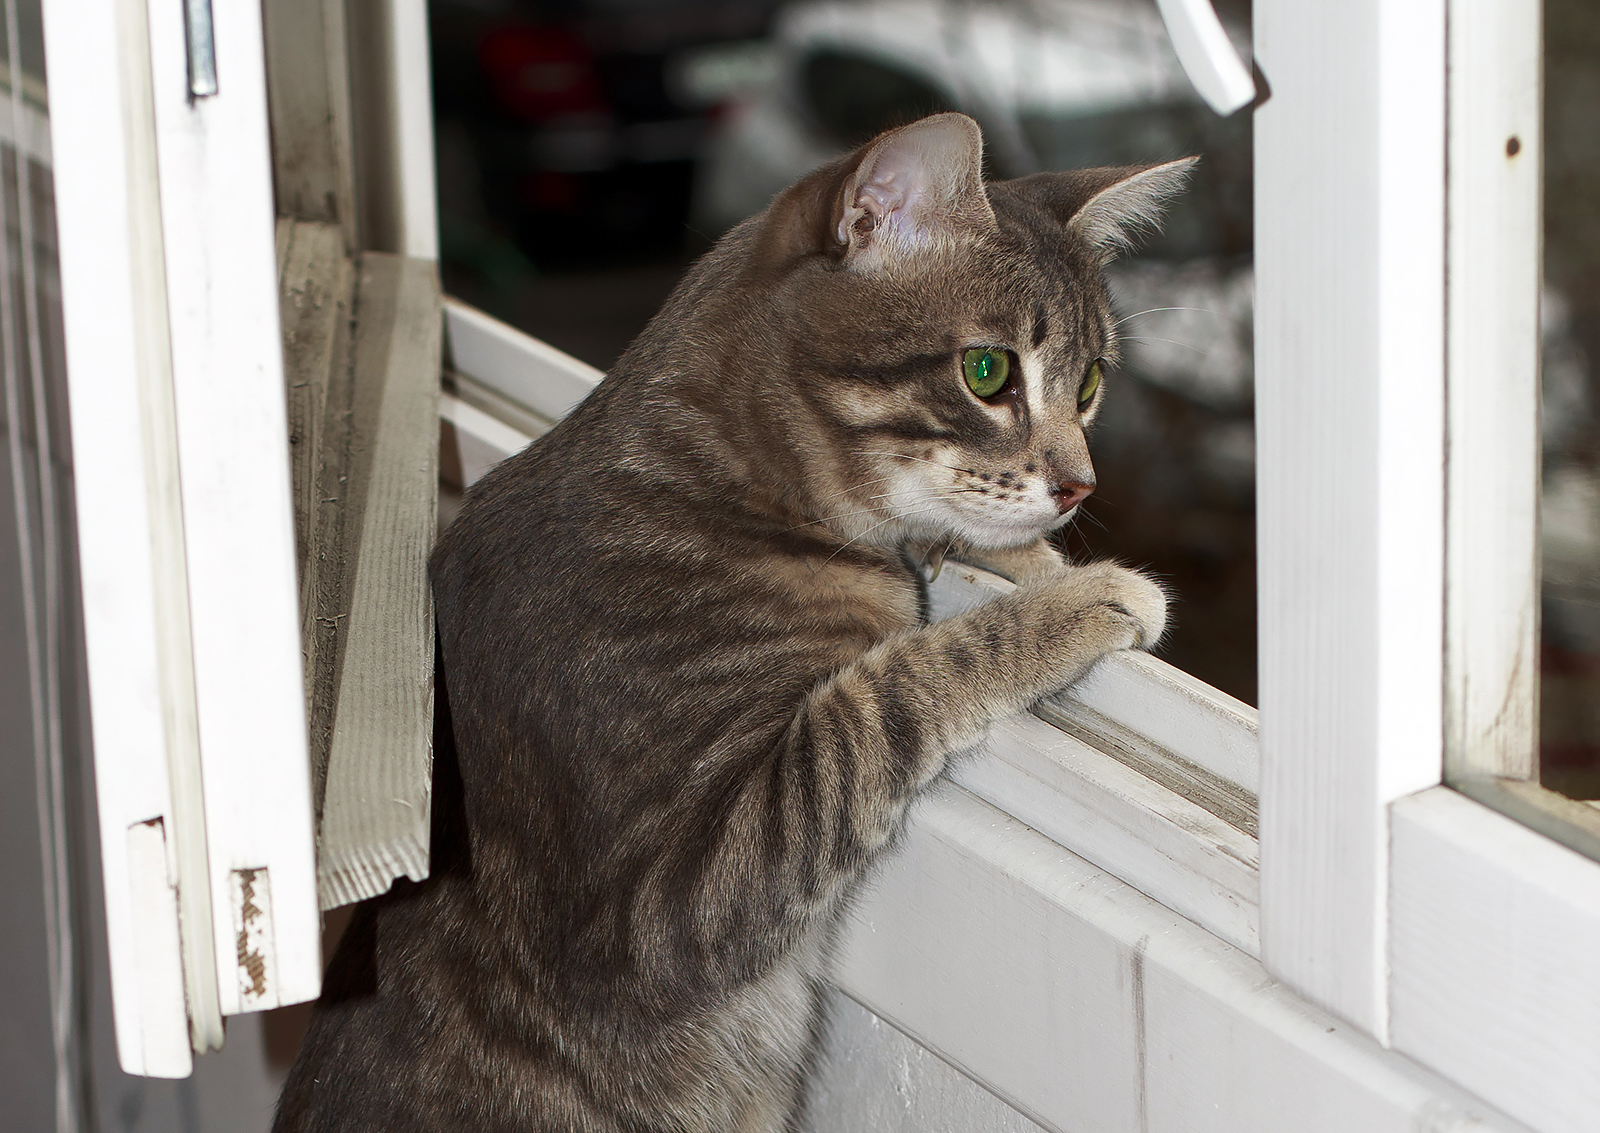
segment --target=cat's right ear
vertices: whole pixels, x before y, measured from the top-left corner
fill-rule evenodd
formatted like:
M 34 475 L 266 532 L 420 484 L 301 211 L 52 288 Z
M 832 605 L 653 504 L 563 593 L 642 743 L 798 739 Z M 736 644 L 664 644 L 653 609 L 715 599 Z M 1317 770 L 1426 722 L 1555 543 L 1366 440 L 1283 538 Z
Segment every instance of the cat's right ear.
M 945 112 L 887 132 L 845 158 L 829 164 L 779 196 L 773 207 L 780 234 L 810 247 L 790 247 L 791 252 L 821 252 L 842 260 L 847 267 L 869 272 L 894 270 L 994 228 L 996 222 L 982 179 L 982 137 L 977 123 L 965 115 Z

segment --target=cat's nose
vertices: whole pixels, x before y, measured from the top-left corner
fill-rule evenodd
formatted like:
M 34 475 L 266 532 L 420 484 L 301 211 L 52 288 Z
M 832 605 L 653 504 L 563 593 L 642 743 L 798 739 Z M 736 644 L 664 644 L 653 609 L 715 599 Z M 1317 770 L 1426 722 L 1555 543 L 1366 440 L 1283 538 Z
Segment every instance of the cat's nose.
M 1094 491 L 1096 484 L 1071 481 L 1066 481 L 1059 483 L 1051 482 L 1048 490 L 1056 502 L 1059 514 L 1064 514 L 1076 507 Z

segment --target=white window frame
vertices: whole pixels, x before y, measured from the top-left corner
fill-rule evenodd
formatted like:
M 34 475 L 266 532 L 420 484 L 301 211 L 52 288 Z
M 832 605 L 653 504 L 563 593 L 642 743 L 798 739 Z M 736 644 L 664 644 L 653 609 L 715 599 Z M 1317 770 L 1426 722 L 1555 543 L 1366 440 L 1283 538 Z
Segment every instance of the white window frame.
M 1188 1133 L 1412 1131 L 1423 1121 L 1478 1120 L 1484 1129 L 1519 1130 L 1450 1083 L 1381 1046 L 1272 979 L 1256 958 L 1255 840 L 1107 754 L 1026 713 L 999 722 L 981 752 L 957 765 L 950 784 L 919 803 L 906 839 L 880 870 L 853 917 L 833 977 L 845 993 L 1049 1130 L 1173 1129 Z M 448 450 L 467 485 L 548 428 L 599 383 L 600 372 L 455 300 L 446 298 L 446 355 L 454 389 L 440 400 Z M 1131 653 L 1110 657 L 1074 690 L 1074 702 L 1118 723 L 1132 742 L 1146 741 L 1250 792 L 1255 750 L 1254 711 L 1153 658 Z M 952 562 L 933 588 L 934 616 L 946 616 L 1010 584 Z
M 195 1052 L 222 1046 L 224 1016 L 312 998 L 320 984 L 319 928 L 301 668 L 262 47 L 259 6 L 218 3 L 212 7 L 218 94 L 191 99 L 182 6 L 127 0 L 49 0 L 42 6 L 50 72 L 50 109 L 97 792 L 118 1053 L 126 1071 L 154 1076 L 186 1077 Z
M 1445 737 L 1455 775 L 1526 778 L 1535 764 L 1537 693 L 1539 427 L 1538 298 L 1541 275 L 1541 6 L 1537 0 L 1501 0 L 1489 5 L 1450 0 L 1449 492 L 1467 505 L 1450 508 L 1447 534 Z M 1390 1031 L 1395 1047 L 1474 1087 L 1481 1095 L 1543 1131 L 1592 1130 L 1600 1110 L 1600 977 L 1592 960 L 1600 951 L 1600 863 L 1442 785 L 1398 801 L 1391 808 Z
M 1275 94 L 1257 116 L 1258 424 L 1261 492 L 1263 957 L 1270 971 L 1307 997 L 1541 1131 L 1589 1130 L 1600 1110 L 1600 983 L 1591 960 L 1600 948 L 1600 864 L 1442 785 L 1446 744 L 1471 768 L 1513 776 L 1531 764 L 1536 657 L 1537 305 L 1539 274 L 1539 6 L 1536 0 L 1377 0 L 1341 6 L 1257 0 L 1255 49 Z
M 1536 458 L 1532 372 L 1537 221 L 1537 43 L 1524 36 L 1533 0 L 1255 0 L 1255 51 L 1272 92 L 1257 114 L 1257 381 L 1262 729 L 1249 708 L 1147 656 L 1112 656 L 1064 701 L 1009 720 L 918 809 L 905 844 L 864 896 L 838 958 L 838 986 L 1049 1129 L 1412 1129 L 1457 1118 L 1495 1129 L 1577 1129 L 1600 1108 L 1600 980 L 1584 962 L 1600 952 L 1600 866 L 1441 785 L 1445 745 L 1514 754 L 1528 723 L 1497 708 L 1530 670 L 1511 662 L 1528 637 Z M 274 280 L 259 13 L 247 5 L 215 4 L 223 94 L 196 102 L 176 97 L 130 59 L 172 72 L 182 34 L 176 13 L 131 0 L 48 0 L 46 35 L 73 48 L 52 54 L 52 110 L 101 808 L 119 1045 L 128 1070 L 176 1075 L 220 1035 L 220 1015 L 250 1008 L 233 982 L 237 874 L 269 865 L 280 1003 L 316 992 L 316 882 L 311 853 L 281 387 Z M 459 388 L 441 406 L 469 481 L 575 405 L 600 378 L 594 370 L 452 301 L 444 327 Z M 260 446 L 249 529 L 269 517 L 259 609 L 230 608 L 206 543 L 234 529 L 219 502 L 187 498 L 225 440 Z M 201 671 L 197 652 L 229 647 L 262 674 L 293 737 L 229 739 L 213 660 Z M 1259 799 L 1259 841 L 1177 782 L 1184 776 Z M 199 376 L 222 357 L 252 365 L 251 394 L 216 404 Z M 940 582 L 935 605 L 957 610 L 1005 584 L 957 566 Z M 431 254 L 431 202 L 418 195 L 399 211 L 395 237 L 408 252 Z M 394 167 L 421 185 L 428 140 L 415 104 Z M 420 23 L 394 23 L 391 52 L 419 63 Z M 1510 132 L 1527 148 L 1520 166 L 1484 156 Z M 1509 491 L 1476 517 L 1446 500 Z M 245 635 L 235 620 L 270 608 L 275 628 Z M 1087 727 L 1092 743 L 1044 722 L 1050 714 Z M 217 528 L 182 523 L 195 506 L 213 508 Z M 1509 413 L 1524 426 L 1510 444 L 1494 425 Z M 235 215 L 185 230 L 201 207 Z M 236 326 L 222 354 L 206 334 Z M 422 98 L 396 78 L 396 104 Z

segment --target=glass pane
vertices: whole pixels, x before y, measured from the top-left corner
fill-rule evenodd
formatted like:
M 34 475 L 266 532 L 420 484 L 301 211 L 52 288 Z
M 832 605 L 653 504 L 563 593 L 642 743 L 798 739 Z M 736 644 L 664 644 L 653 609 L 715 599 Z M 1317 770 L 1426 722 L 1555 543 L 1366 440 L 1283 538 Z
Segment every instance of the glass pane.
M 984 127 L 990 177 L 1007 178 L 1042 170 L 1153 162 L 1199 153 L 1203 163 L 1160 236 L 1111 271 L 1125 352 L 1091 441 L 1100 486 L 1065 545 L 1076 558 L 1112 556 L 1156 571 L 1176 594 L 1166 659 L 1252 703 L 1256 690 L 1252 372 L 1251 133 L 1248 111 L 1223 120 L 1199 103 L 1176 60 L 1153 0 L 915 0 L 805 0 L 788 4 L 589 3 L 496 9 L 495 0 L 432 0 L 441 218 L 446 289 L 601 368 L 609 367 L 662 301 L 690 259 L 809 170 L 888 127 L 943 108 L 967 111 Z M 1218 5 L 1246 59 L 1248 2 Z
M 1596 396 L 1600 391 L 1600 112 L 1600 8 L 1590 0 L 1545 0 L 1544 291 L 1542 309 L 1543 386 L 1542 615 L 1540 738 L 1540 779 L 1545 786 L 1578 799 L 1600 799 L 1600 432 L 1596 416 Z

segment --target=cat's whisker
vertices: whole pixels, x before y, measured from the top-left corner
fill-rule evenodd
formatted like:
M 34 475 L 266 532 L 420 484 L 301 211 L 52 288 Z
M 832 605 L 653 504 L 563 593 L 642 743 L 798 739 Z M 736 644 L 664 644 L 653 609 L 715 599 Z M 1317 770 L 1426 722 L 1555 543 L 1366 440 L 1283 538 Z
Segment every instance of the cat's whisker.
M 1079 511 L 1074 519 L 1080 516 L 1094 523 L 1104 531 L 1110 532 L 1108 527 L 1091 512 L 1084 508 L 1080 507 Z
M 897 474 L 895 474 L 852 485 L 823 497 L 820 502 L 828 502 L 850 494 L 864 488 L 876 485 L 897 478 Z
M 855 542 L 863 538 L 884 525 L 897 519 L 907 519 L 937 510 L 934 506 L 900 516 L 892 515 L 868 528 L 845 542 L 824 560 L 825 565 Z
M 786 533 L 806 527 L 828 522 L 833 520 L 849 518 L 862 515 L 877 515 L 881 509 L 877 507 L 870 507 L 823 517 L 791 526 L 782 530 L 780 534 Z
M 936 489 L 923 489 L 920 495 L 920 499 L 948 499 L 957 494 L 977 492 L 981 489 L 970 488 Z M 902 492 L 892 492 L 868 497 L 869 500 L 891 499 L 901 496 Z
M 1216 315 L 1215 311 L 1208 309 L 1180 306 L 1168 306 L 1148 309 L 1128 315 L 1116 320 L 1112 325 L 1116 327 L 1135 318 L 1153 313 L 1170 312 L 1185 312 L 1202 313 Z
M 975 475 L 973 470 L 926 459 L 899 452 L 874 450 L 852 450 L 854 455 L 875 455 L 895 457 L 929 464 L 937 467 L 970 475 Z
M 1166 343 L 1192 350 L 1205 357 L 1206 351 L 1191 344 L 1168 338 L 1137 336 L 1122 336 L 1122 341 L 1140 342 L 1145 343 L 1157 342 Z

